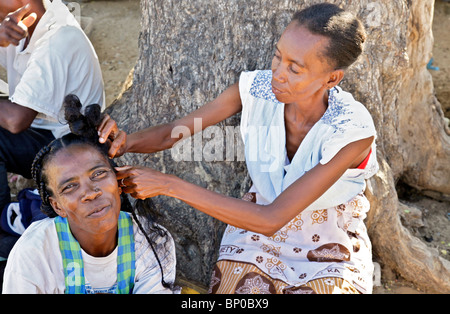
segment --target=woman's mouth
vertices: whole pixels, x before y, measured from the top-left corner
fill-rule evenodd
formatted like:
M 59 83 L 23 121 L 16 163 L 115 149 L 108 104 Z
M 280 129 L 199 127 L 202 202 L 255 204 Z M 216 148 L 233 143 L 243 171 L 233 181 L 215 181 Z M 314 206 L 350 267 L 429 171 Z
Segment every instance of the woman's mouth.
M 99 207 L 90 212 L 90 215 L 89 213 L 88 217 L 93 218 L 97 218 L 102 216 L 105 215 L 108 210 L 109 210 L 110 206 L 101 206 L 103 207 Z
M 275 95 L 285 93 L 272 85 L 272 91 Z

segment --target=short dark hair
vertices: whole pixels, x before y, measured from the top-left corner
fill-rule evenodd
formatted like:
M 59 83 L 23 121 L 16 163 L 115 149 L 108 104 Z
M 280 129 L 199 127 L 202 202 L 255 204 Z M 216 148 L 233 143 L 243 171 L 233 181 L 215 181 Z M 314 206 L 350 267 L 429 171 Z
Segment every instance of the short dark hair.
M 327 3 L 321 3 L 309 7 L 295 13 L 291 22 L 297 22 L 299 26 L 306 27 L 311 33 L 324 36 L 329 38 L 329 45 L 324 52 L 324 55 L 332 66 L 336 69 L 345 69 L 355 62 L 363 50 L 366 34 L 364 27 L 360 20 L 353 14 L 333 4 Z

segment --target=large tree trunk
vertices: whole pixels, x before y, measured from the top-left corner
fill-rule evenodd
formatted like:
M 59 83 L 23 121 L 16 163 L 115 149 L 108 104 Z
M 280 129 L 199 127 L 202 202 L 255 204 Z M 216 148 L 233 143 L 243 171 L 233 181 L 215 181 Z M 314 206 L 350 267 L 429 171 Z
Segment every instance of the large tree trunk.
M 381 166 L 378 174 L 368 182 L 367 193 L 371 201 L 372 209 L 367 222 L 375 254 L 383 265 L 392 269 L 421 288 L 430 291 L 450 292 L 450 263 L 438 256 L 403 227 L 399 215 L 399 203 L 395 187 L 396 182 L 400 180 L 417 189 L 430 191 L 445 198 L 450 194 L 449 132 L 445 125 L 441 108 L 434 96 L 432 80 L 425 66 L 431 55 L 432 41 L 431 28 L 434 0 L 418 1 L 360 1 L 333 1 L 358 14 L 366 25 L 369 35 L 365 52 L 360 59 L 348 72 L 342 86 L 354 94 L 372 113 L 378 132 L 379 161 Z M 142 18 L 142 29 L 140 37 L 140 56 L 134 72 L 133 83 L 108 111 L 124 130 L 131 132 L 180 117 L 210 101 L 228 86 L 236 82 L 241 71 L 269 68 L 275 44 L 295 11 L 320 1 L 218 0 L 177 1 L 172 0 L 141 0 Z M 175 161 L 170 151 L 149 155 L 125 154 L 121 163 L 146 165 L 167 173 L 173 173 L 189 181 L 230 196 L 241 197 L 250 184 L 245 165 L 238 150 L 240 136 L 229 136 L 240 119 L 238 115 L 221 124 L 220 133 L 215 128 L 213 140 L 209 132 L 193 138 L 193 143 L 203 143 L 203 151 L 192 151 L 192 161 Z M 216 257 L 224 227 L 222 223 L 191 208 L 180 201 L 159 196 L 155 201 L 161 213 L 162 222 L 174 236 L 177 246 L 179 276 L 206 286 Z M 226 149 L 222 158 L 210 147 L 222 140 Z M 205 158 L 215 154 L 216 160 L 212 161 Z M 235 148 L 234 155 L 230 155 L 231 146 Z M 237 140 L 233 146 L 231 139 Z

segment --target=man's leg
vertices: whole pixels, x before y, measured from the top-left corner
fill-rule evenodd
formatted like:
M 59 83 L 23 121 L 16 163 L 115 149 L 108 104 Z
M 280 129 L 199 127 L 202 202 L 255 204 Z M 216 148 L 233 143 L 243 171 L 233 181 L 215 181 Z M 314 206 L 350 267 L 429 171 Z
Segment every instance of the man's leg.
M 51 131 L 37 129 L 31 128 L 18 134 L 13 134 L 6 130 L 0 127 L 0 214 L 4 207 L 11 201 L 10 196 L 10 190 L 8 184 L 7 172 L 19 174 L 26 178 L 31 178 L 31 166 L 35 156 L 43 146 L 47 145 L 54 137 Z
M 11 199 L 10 198 L 10 190 L 8 184 L 6 165 L 7 164 L 2 161 L 0 161 L 0 215 L 3 210 L 6 205 L 6 204 L 10 203 Z

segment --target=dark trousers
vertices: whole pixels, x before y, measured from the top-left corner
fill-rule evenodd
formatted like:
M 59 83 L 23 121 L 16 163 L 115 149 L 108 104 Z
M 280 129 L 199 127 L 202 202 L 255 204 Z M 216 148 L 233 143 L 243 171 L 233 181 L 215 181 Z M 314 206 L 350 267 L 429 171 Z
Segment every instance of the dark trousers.
M 27 130 L 18 134 L 13 134 L 3 128 L 0 127 L 0 214 L 7 204 L 11 202 L 10 191 L 8 184 L 7 172 L 19 174 L 26 178 L 31 179 L 31 167 L 35 156 L 39 151 L 43 147 L 53 140 L 54 137 L 51 131 L 33 128 Z

